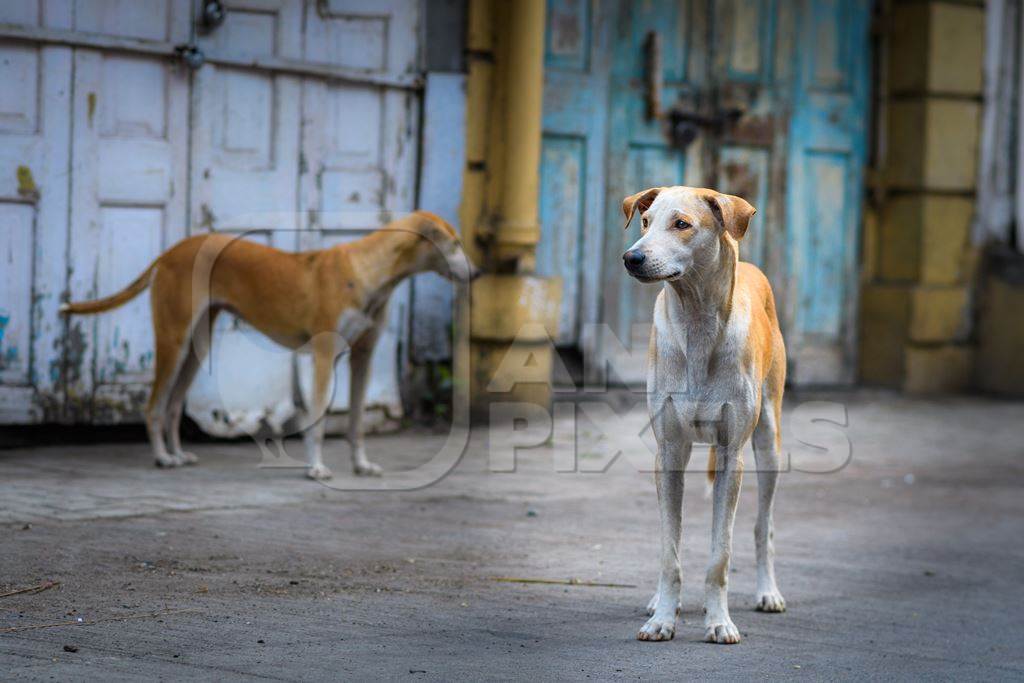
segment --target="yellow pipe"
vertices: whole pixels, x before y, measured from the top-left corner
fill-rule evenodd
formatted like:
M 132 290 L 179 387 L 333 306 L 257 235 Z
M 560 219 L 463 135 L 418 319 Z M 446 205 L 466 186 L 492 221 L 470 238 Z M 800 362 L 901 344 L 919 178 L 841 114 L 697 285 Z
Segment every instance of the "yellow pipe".
M 481 264 L 485 261 L 480 251 L 476 237 L 483 228 L 487 175 L 488 136 L 494 67 L 494 11 L 493 0 L 471 0 L 469 7 L 467 38 L 468 70 L 466 91 L 466 166 L 464 170 L 462 197 L 459 212 L 459 219 L 468 256 L 476 263 Z
M 543 72 L 546 0 L 518 0 L 508 5 L 507 31 L 503 31 L 506 49 L 503 54 L 502 75 L 504 120 L 502 141 L 504 148 L 499 215 L 496 238 L 499 259 L 505 251 L 510 255 L 517 253 L 532 256 L 540 235 L 538 218 L 539 200 L 539 166 L 541 149 Z
M 545 0 L 469 0 L 466 159 L 460 221 L 472 256 L 489 274 L 473 283 L 474 310 L 471 319 L 471 396 L 473 412 L 486 417 L 492 402 L 526 402 L 549 407 L 551 400 L 550 374 L 554 356 L 550 338 L 556 337 L 561 281 L 533 276 L 539 237 L 539 167 L 541 151 Z M 497 376 L 512 387 L 493 388 Z

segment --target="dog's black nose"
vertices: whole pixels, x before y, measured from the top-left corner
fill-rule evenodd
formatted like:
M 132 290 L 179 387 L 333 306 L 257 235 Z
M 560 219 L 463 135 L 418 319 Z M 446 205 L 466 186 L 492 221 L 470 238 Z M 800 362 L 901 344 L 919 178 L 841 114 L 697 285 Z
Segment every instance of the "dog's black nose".
M 623 258 L 625 265 L 630 268 L 634 268 L 640 266 L 646 260 L 646 256 L 640 249 L 633 249 L 624 253 Z

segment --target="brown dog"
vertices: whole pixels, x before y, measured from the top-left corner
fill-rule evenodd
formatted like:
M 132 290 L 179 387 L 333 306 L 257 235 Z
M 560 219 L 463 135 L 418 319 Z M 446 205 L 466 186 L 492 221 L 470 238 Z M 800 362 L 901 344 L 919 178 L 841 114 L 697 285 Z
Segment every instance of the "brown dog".
M 118 307 L 151 286 L 151 305 L 156 351 L 155 377 L 146 412 L 147 428 L 157 466 L 171 467 L 196 462 L 196 457 L 181 449 L 179 427 L 186 393 L 210 347 L 210 329 L 219 312 L 229 310 L 278 343 L 290 349 L 313 353 L 315 379 L 312 405 L 302 423 L 310 478 L 327 479 L 332 475 L 322 462 L 323 420 L 336 358 L 349 350 L 351 370 L 348 439 L 352 448 L 354 472 L 361 475 L 380 475 L 381 469 L 365 457 L 362 433 L 362 411 L 370 361 L 392 291 L 402 280 L 416 273 L 434 271 L 454 281 L 468 282 L 479 273 L 463 253 L 457 234 L 447 222 L 432 213 L 417 211 L 359 240 L 323 250 L 298 253 L 286 252 L 224 234 L 204 234 L 185 239 L 157 258 L 134 282 L 117 294 L 98 300 L 64 304 L 60 310 L 66 314 L 95 314 Z

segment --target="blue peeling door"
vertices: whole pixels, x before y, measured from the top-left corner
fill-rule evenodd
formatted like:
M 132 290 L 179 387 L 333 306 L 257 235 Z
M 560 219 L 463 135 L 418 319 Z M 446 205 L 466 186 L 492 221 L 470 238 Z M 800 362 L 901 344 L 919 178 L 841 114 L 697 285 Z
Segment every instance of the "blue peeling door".
M 862 178 L 865 153 L 869 0 L 549 0 L 541 184 L 542 239 L 537 262 L 541 273 L 564 278 L 560 345 L 578 345 L 584 352 L 589 380 L 642 383 L 653 303 L 660 287 L 639 284 L 624 273 L 620 254 L 638 237 L 638 225 L 622 231 L 621 198 L 647 187 L 680 184 L 712 187 L 745 197 L 759 209 L 740 247 L 741 258 L 761 266 L 773 284 L 790 355 L 790 378 L 797 384 L 848 382 L 852 376 L 852 339 Z M 697 123 L 682 137 L 671 113 Z
M 546 43 L 542 155 L 540 172 L 542 237 L 538 251 L 538 272 L 546 276 L 560 277 L 563 283 L 563 294 L 557 343 L 561 346 L 591 347 L 593 338 L 583 321 L 596 321 L 602 257 L 604 194 L 604 151 L 607 115 L 607 78 L 609 59 L 605 21 L 607 14 L 601 3 L 588 0 L 551 0 L 548 4 Z
M 795 103 L 789 140 L 787 253 L 790 259 L 786 309 L 792 382 L 805 385 L 853 382 L 855 319 L 859 233 L 867 129 L 869 0 L 804 0 L 798 19 Z
M 857 252 L 866 140 L 870 0 L 723 0 L 715 2 L 712 80 L 717 112 L 739 112 L 738 118 L 712 137 L 710 182 L 718 189 L 745 197 L 759 209 L 740 247 L 741 258 L 761 266 L 773 285 L 788 351 L 790 383 L 798 385 L 843 384 L 853 381 L 854 314 L 857 292 Z

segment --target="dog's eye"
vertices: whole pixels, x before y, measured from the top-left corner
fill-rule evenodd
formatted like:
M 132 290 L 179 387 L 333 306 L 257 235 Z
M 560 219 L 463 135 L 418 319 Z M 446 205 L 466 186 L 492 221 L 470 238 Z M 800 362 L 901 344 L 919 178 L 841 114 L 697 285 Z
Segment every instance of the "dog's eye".
M 680 230 L 684 230 L 693 227 L 689 223 L 685 221 L 680 219 L 681 220 L 676 220 L 674 224 L 674 228 Z
M 642 223 L 642 227 L 647 229 L 648 225 L 648 220 L 646 217 L 642 217 L 641 221 Z

